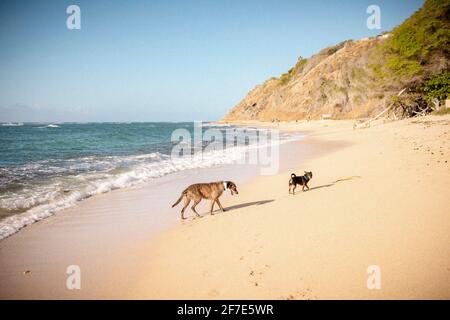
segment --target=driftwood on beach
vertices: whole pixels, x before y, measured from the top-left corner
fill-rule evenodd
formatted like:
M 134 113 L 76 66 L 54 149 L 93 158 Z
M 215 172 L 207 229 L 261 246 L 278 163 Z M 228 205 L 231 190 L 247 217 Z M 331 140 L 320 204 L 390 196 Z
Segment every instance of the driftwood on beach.
M 393 101 L 390 105 L 381 112 L 374 117 L 367 120 L 361 123 L 355 122 L 353 126 L 354 129 L 365 128 L 366 128 L 370 127 L 370 123 L 378 119 L 382 116 L 388 113 L 395 105 L 395 104 Z M 397 95 L 397 97 L 399 97 L 405 92 L 407 88 L 403 88 Z

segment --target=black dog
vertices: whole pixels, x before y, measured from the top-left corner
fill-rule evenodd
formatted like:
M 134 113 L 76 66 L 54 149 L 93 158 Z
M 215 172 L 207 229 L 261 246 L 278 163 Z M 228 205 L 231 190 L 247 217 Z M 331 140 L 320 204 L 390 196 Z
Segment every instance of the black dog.
M 311 171 L 309 172 L 305 171 L 305 175 L 297 177 L 294 173 L 291 174 L 291 178 L 289 181 L 289 195 L 291 192 L 291 188 L 293 185 L 292 194 L 295 194 L 295 190 L 297 185 L 301 185 L 302 187 L 302 191 L 306 191 L 304 190 L 305 186 L 309 191 L 308 182 L 312 179 L 313 175 Z

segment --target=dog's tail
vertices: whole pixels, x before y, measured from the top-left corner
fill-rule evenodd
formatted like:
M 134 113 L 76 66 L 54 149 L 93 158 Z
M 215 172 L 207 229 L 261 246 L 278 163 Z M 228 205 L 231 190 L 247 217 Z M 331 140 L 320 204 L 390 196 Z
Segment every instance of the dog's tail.
M 172 206 L 172 208 L 179 204 L 183 198 L 186 194 L 186 189 L 185 192 L 184 190 L 178 199 Z
M 289 181 L 289 186 L 293 185 L 293 180 L 296 176 L 293 172 L 291 175 L 291 179 Z

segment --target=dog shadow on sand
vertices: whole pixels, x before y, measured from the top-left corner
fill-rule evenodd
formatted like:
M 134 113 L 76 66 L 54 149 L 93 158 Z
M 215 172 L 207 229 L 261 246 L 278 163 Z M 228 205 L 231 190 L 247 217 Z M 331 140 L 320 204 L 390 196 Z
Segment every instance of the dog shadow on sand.
M 234 210 L 251 206 L 263 205 L 274 201 L 274 199 L 269 199 L 271 200 L 262 200 L 258 201 L 250 202 L 234 205 L 227 207 L 225 207 L 226 211 L 230 211 Z
M 352 176 L 350 177 L 344 178 L 336 180 L 328 184 L 326 184 L 309 188 L 310 189 L 306 189 L 305 192 L 310 191 L 317 190 L 315 189 L 327 188 L 333 186 L 339 182 L 351 180 L 363 178 L 360 176 Z M 301 193 L 299 192 L 295 193 L 297 194 Z
M 227 207 L 225 207 L 225 212 L 222 212 L 224 213 L 228 213 L 228 212 L 242 208 L 253 206 L 263 205 L 274 201 L 274 199 L 269 199 L 271 200 L 263 200 L 250 202 L 234 205 Z M 209 215 L 209 212 L 206 213 L 201 215 L 201 217 L 191 217 L 193 218 L 188 221 L 193 221 L 199 219 L 197 218 L 202 218 Z M 218 214 L 222 213 L 220 209 L 213 210 L 213 214 Z

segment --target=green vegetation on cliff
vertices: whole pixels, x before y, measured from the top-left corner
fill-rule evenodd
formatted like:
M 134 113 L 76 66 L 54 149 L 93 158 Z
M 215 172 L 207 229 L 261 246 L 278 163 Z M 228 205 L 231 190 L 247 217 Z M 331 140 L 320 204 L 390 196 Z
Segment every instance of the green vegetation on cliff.
M 450 46 L 450 0 L 427 0 L 422 7 L 404 22 L 393 30 L 390 37 L 377 49 L 373 59 L 377 61 L 371 65 L 377 76 L 386 80 L 396 80 L 408 83 L 414 80 L 413 77 L 422 75 L 428 77 L 440 71 L 448 66 L 443 65 L 440 58 L 445 57 L 448 62 Z
M 440 103 L 447 99 L 450 99 L 450 71 L 445 71 L 441 73 L 432 77 L 428 80 L 424 82 L 421 89 L 425 96 L 427 101 L 431 102 L 436 98 Z
M 282 74 L 279 80 L 280 80 L 280 84 L 283 85 L 287 84 L 292 78 L 295 75 L 302 71 L 303 68 L 307 61 L 308 60 L 300 56 L 295 66 L 292 68 L 286 73 Z

